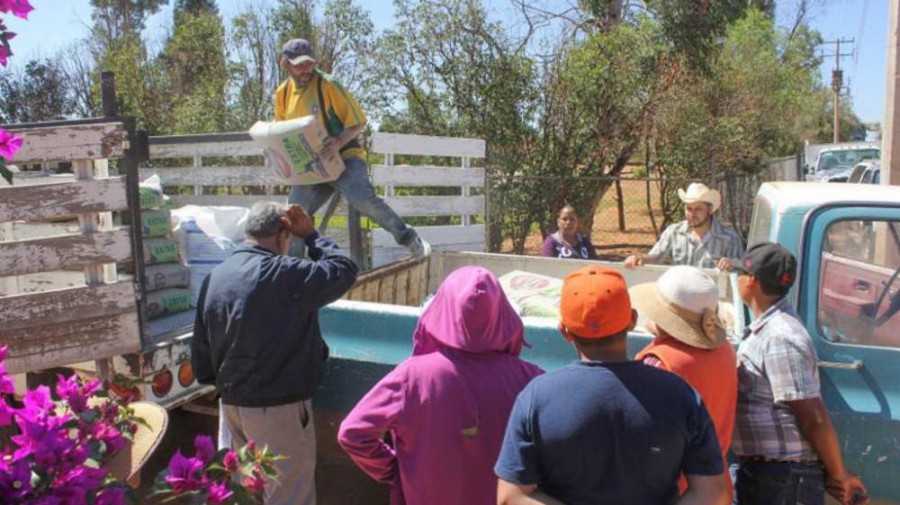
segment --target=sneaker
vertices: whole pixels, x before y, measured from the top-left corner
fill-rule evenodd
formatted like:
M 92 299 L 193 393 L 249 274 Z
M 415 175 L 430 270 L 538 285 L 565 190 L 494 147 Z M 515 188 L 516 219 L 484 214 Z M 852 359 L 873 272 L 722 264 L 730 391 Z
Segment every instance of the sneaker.
M 431 247 L 429 243 L 423 240 L 417 235 L 415 238 L 407 247 L 413 257 L 417 258 L 421 258 L 430 255 L 431 251 Z

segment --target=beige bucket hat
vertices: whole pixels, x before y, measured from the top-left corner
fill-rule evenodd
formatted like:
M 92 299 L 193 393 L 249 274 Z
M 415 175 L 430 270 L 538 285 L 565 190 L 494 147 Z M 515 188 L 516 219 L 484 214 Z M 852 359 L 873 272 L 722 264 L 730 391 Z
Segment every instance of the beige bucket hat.
M 705 202 L 711 204 L 713 213 L 720 207 L 721 201 L 721 196 L 718 190 L 708 188 L 705 184 L 699 183 L 691 183 L 686 190 L 678 189 L 678 197 L 685 203 Z
M 687 266 L 672 266 L 654 283 L 645 283 L 634 286 L 629 291 L 634 308 L 641 314 L 674 338 L 688 345 L 703 349 L 715 349 L 726 341 L 726 331 L 719 315 L 718 288 L 714 281 L 698 268 Z
M 168 424 L 168 415 L 165 409 L 154 403 L 140 401 L 133 402 L 128 405 L 134 412 L 134 417 L 143 419 L 148 426 L 138 423 L 132 442 L 121 449 L 104 465 L 117 480 L 124 482 L 137 475 L 142 467 L 149 459 L 160 443 L 166 431 Z

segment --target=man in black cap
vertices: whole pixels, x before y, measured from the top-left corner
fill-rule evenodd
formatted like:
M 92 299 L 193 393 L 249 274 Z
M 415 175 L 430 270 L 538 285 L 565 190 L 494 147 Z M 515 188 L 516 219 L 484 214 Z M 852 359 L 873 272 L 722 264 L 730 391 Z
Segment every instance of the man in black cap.
M 810 336 L 786 296 L 795 281 L 797 261 L 785 248 L 775 243 L 761 243 L 752 246 L 741 259 L 731 260 L 732 270 L 738 272 L 738 291 L 743 301 L 753 312 L 755 320 L 747 329 L 738 351 L 738 401 L 732 448 L 740 462 L 735 485 L 736 502 L 742 505 L 784 503 L 823 504 L 825 490 L 844 505 L 867 503 L 866 489 L 859 478 L 848 473 L 844 465 L 835 431 L 821 397 L 816 351 Z
M 275 120 L 279 121 L 312 115 L 319 117 L 329 134 L 321 154 L 326 157 L 339 152 L 345 164 L 345 172 L 334 182 L 305 186 L 293 186 L 288 198 L 288 203 L 301 205 L 308 214 L 313 215 L 337 189 L 347 198 L 348 203 L 392 234 L 396 242 L 405 247 L 416 257 L 426 255 L 427 246 L 412 227 L 407 225 L 376 193 L 369 179 L 365 153 L 358 138 L 365 128 L 367 120 L 356 100 L 331 76 L 316 68 L 316 63 L 310 43 L 304 39 L 291 39 L 283 45 L 280 66 L 291 76 L 280 84 L 275 93 Z

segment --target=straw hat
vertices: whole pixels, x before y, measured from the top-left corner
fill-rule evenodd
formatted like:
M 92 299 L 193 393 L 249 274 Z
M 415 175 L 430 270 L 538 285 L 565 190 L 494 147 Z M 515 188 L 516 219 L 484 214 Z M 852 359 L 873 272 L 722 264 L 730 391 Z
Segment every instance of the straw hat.
M 726 332 L 719 316 L 718 289 L 714 281 L 698 268 L 687 266 L 672 266 L 654 283 L 646 283 L 635 286 L 629 290 L 634 308 L 674 338 L 693 347 L 705 349 L 714 349 L 726 341 Z
M 678 189 L 679 198 L 685 203 L 706 202 L 712 206 L 712 212 L 714 212 L 720 207 L 721 199 L 720 193 L 717 190 L 708 188 L 707 186 L 701 183 L 691 183 L 686 190 Z
M 133 409 L 135 417 L 143 419 L 149 427 L 137 423 L 137 430 L 134 434 L 133 441 L 114 454 L 112 458 L 104 465 L 117 480 L 124 482 L 137 475 L 142 467 L 149 459 L 161 441 L 168 425 L 168 415 L 166 410 L 157 404 L 139 401 L 130 403 L 129 407 Z

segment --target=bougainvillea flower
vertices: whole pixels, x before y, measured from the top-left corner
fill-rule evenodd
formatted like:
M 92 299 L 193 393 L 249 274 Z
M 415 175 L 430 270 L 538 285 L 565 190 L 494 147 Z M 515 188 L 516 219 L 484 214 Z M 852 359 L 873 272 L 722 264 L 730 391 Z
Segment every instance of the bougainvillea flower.
M 4 158 L 8 161 L 12 161 L 13 158 L 22 145 L 23 139 L 15 136 L 0 127 L 0 157 Z M 8 56 L 8 52 L 0 44 L 0 64 L 6 65 L 6 56 Z
M 177 493 L 181 493 L 202 488 L 200 472 L 201 473 L 204 465 L 200 459 L 193 457 L 189 458 L 185 457 L 178 451 L 171 459 L 169 465 L 169 475 L 165 477 L 166 483 L 172 486 L 172 490 Z
M 211 437 L 204 435 L 200 435 L 195 438 L 194 445 L 196 451 L 195 456 L 199 458 L 205 465 L 212 461 L 216 454 L 216 449 Z
M 208 488 L 207 505 L 220 505 L 233 496 L 233 491 L 223 482 L 219 482 L 212 485 Z

